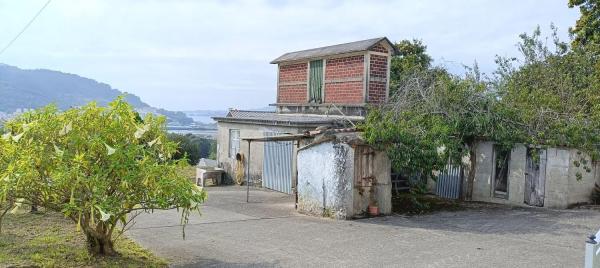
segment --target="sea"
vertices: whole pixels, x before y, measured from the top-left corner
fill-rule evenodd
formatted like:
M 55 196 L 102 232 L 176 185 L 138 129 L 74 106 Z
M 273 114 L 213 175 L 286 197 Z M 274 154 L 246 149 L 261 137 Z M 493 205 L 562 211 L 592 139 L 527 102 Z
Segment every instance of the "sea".
M 171 133 L 184 134 L 191 134 L 200 136 L 212 139 L 216 139 L 217 129 L 198 129 L 193 127 L 187 128 L 178 127 L 175 129 L 169 129 L 167 126 L 167 131 Z M 211 118 L 217 115 L 210 115 L 200 114 L 197 112 L 185 112 L 188 117 L 192 118 L 195 122 L 205 124 L 210 124 L 217 123 Z

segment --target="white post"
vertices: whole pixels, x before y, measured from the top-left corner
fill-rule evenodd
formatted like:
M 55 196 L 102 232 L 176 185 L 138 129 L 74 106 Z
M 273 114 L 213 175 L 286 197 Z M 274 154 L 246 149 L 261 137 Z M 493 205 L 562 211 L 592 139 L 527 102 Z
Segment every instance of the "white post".
M 249 201 L 250 177 L 250 170 L 251 152 L 251 140 L 248 140 L 248 148 L 247 167 L 247 175 L 246 179 L 247 187 L 246 191 L 247 197 L 247 204 Z
M 585 268 L 600 268 L 600 259 L 596 257 L 598 256 L 597 252 L 599 251 L 600 247 L 600 246 L 596 240 L 596 237 L 597 236 L 593 235 L 588 238 L 590 239 L 586 241 L 585 252 Z

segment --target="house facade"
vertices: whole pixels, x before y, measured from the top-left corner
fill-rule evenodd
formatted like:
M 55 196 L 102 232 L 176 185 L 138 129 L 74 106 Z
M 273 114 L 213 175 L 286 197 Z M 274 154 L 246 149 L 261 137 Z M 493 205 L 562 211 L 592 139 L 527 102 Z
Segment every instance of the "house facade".
M 218 126 L 217 143 L 217 164 L 226 171 L 226 180 L 233 182 L 247 175 L 246 169 L 249 164 L 250 185 L 261 186 L 285 193 L 292 194 L 297 183 L 296 155 L 299 147 L 310 142 L 309 140 L 248 142 L 247 138 L 267 137 L 302 133 L 320 127 L 344 127 L 363 120 L 368 105 L 376 105 L 387 101 L 389 90 L 390 59 L 396 52 L 395 47 L 387 38 L 383 37 L 287 53 L 270 62 L 277 65 L 277 83 L 275 112 L 244 111 L 233 109 L 224 117 L 215 117 Z
M 389 82 L 391 57 L 396 51 L 394 46 L 387 38 L 383 37 L 344 44 L 289 53 L 284 54 L 271 62 L 278 65 L 277 100 L 277 113 L 341 114 L 339 110 L 345 115 L 358 116 L 365 116 L 365 105 L 370 104 L 379 104 L 387 101 L 389 93 Z

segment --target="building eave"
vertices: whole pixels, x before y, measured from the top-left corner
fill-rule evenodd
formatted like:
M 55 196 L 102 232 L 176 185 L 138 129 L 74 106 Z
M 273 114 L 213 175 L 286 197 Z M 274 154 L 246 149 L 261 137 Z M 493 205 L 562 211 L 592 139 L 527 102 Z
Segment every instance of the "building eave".
M 316 127 L 326 125 L 332 125 L 335 120 L 312 121 L 308 122 L 294 122 L 288 121 L 270 120 L 252 119 L 242 118 L 216 117 L 211 118 L 217 122 L 217 123 L 221 122 L 232 123 L 251 124 L 256 125 L 281 126 L 296 127 Z

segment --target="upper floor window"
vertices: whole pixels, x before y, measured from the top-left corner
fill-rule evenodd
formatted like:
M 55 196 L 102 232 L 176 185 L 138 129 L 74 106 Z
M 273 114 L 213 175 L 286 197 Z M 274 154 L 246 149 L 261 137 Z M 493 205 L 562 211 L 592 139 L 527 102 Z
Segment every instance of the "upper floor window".
M 309 80 L 309 102 L 316 103 L 322 103 L 323 101 L 323 60 L 314 60 L 310 61 Z

